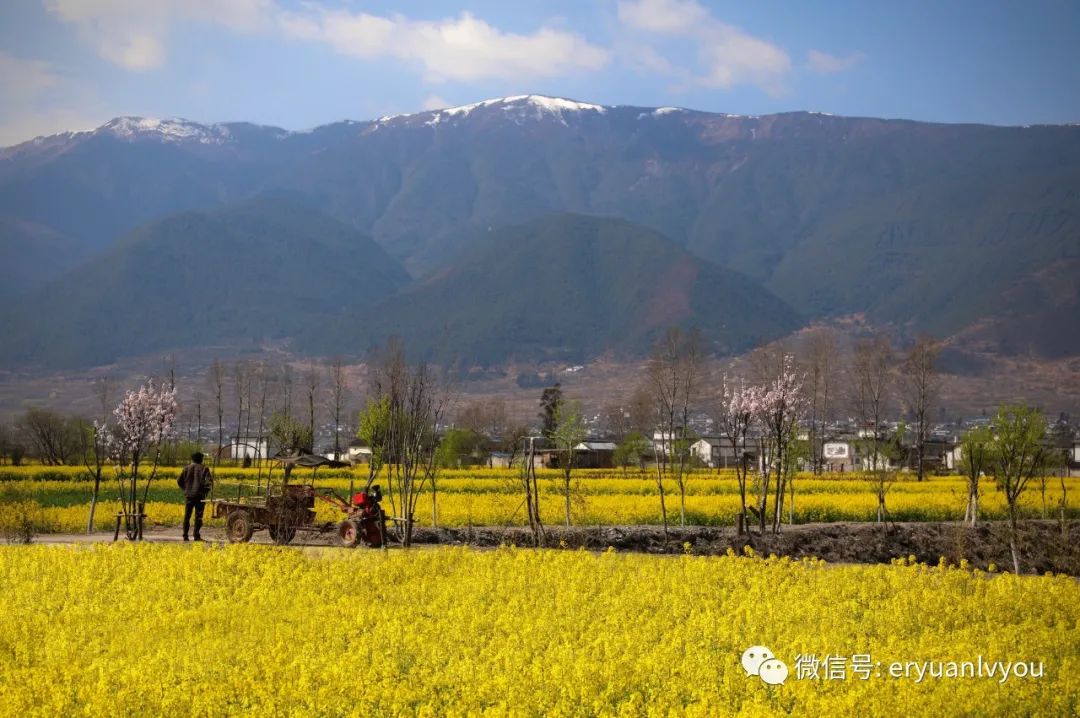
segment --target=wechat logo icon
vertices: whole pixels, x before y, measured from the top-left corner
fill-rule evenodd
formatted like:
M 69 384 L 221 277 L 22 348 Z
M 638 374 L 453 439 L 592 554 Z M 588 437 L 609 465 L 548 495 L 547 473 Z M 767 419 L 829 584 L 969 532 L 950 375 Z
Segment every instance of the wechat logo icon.
M 784 683 L 789 673 L 788 668 L 784 662 L 776 658 L 773 652 L 765 646 L 755 645 L 745 650 L 742 655 L 741 663 L 748 677 L 757 676 L 765 683 L 769 685 L 779 685 Z

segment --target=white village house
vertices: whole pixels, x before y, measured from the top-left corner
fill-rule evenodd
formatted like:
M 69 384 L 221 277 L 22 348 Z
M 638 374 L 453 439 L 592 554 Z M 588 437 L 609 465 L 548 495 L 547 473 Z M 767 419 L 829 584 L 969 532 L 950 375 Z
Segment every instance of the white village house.
M 269 458 L 268 449 L 268 437 L 263 437 L 239 435 L 231 439 L 228 446 L 228 455 L 234 459 L 251 459 L 253 460 Z

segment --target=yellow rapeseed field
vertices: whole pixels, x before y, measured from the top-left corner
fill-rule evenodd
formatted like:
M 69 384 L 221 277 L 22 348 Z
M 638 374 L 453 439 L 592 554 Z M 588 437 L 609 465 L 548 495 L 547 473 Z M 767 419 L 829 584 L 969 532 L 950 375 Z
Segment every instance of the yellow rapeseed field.
M 31 501 L 40 532 L 77 532 L 85 528 L 93 482 L 85 480 L 85 471 L 74 467 L 6 467 L 0 471 L 0 529 Z M 479 469 L 443 471 L 437 483 L 437 520 L 442 526 L 519 525 L 527 523 L 517 470 Z M 575 525 L 660 524 L 662 519 L 655 480 L 647 473 L 579 469 L 574 473 L 572 515 Z M 849 473 L 818 477 L 802 473 L 795 481 L 794 522 L 875 521 L 877 501 L 871 482 Z M 957 521 L 964 516 L 967 492 L 963 477 L 931 477 L 922 483 L 906 476 L 890 487 L 886 502 L 893 519 L 900 521 Z M 687 483 L 686 509 L 688 524 L 733 526 L 739 505 L 738 486 L 732 473 L 701 472 L 691 475 Z M 183 512 L 180 492 L 175 485 L 176 468 L 165 468 L 150 490 L 148 512 L 151 524 L 173 526 L 180 524 Z M 557 471 L 541 471 L 541 517 L 548 523 L 562 523 L 564 515 L 562 487 Z M 240 485 L 246 493 L 255 493 L 258 481 L 256 469 L 219 468 L 216 496 L 234 498 Z M 315 484 L 347 495 L 351 483 L 358 487 L 367 479 L 364 470 L 319 471 Z M 994 488 L 992 479 L 984 479 L 980 507 L 982 519 L 1003 519 L 1007 512 L 1003 494 Z M 115 481 L 103 484 L 98 512 L 100 528 L 108 528 L 117 509 Z M 1041 483 L 1034 480 L 1020 502 L 1027 518 L 1042 517 Z M 1080 518 L 1080 479 L 1066 479 L 1066 517 Z M 1057 519 L 1061 494 L 1059 478 L 1049 478 L 1046 487 L 1046 516 Z M 674 480 L 665 482 L 670 522 L 678 523 L 678 500 Z M 430 496 L 423 496 L 418 505 L 417 521 L 424 526 L 433 522 Z M 319 522 L 338 521 L 342 517 L 330 505 L 317 504 Z M 391 497 L 387 495 L 386 510 L 396 514 Z M 296 480 L 308 480 L 311 472 L 297 472 Z
M 301 551 L 264 546 L 121 545 L 0 547 L 0 716 L 198 715 L 332 716 L 345 715 L 711 716 L 734 715 L 1076 715 L 1080 709 L 1080 584 L 1068 577 L 1018 577 L 923 565 L 827 566 L 820 562 L 736 557 L 669 557 L 505 548 L 489 551 L 458 549 L 395 551 L 325 549 Z M 774 686 L 746 673 L 739 659 L 754 644 L 767 646 L 790 669 L 786 683 Z M 1009 677 L 952 677 L 934 665 L 1022 663 Z M 812 656 L 833 672 L 810 672 Z

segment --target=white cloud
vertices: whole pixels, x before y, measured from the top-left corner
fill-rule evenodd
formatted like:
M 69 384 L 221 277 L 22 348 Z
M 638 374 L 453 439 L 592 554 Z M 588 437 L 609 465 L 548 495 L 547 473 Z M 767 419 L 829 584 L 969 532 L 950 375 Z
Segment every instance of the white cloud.
M 690 76 L 690 83 L 705 87 L 727 89 L 740 84 L 753 84 L 774 95 L 784 92 L 784 82 L 793 67 L 790 58 L 782 48 L 766 40 L 753 36 L 739 28 L 719 21 L 703 6 L 695 0 L 620 0 L 617 9 L 619 20 L 629 28 L 643 33 L 688 39 L 695 44 L 699 66 Z M 676 74 L 674 65 L 660 57 L 652 47 L 646 46 L 638 51 L 651 58 L 641 65 L 665 74 Z
M 575 34 L 552 27 L 543 27 L 529 34 L 507 33 L 464 11 L 459 17 L 436 21 L 417 21 L 399 14 L 386 16 L 338 11 L 317 10 L 309 13 L 283 13 L 279 18 L 279 25 L 286 34 L 298 40 L 324 42 L 341 54 L 362 58 L 390 57 L 417 63 L 429 82 L 457 81 L 473 81 L 492 78 L 513 80 L 555 76 L 575 71 L 591 71 L 603 67 L 609 60 L 608 52 Z
M 684 34 L 712 21 L 708 11 L 694 0 L 631 0 L 619 2 L 617 10 L 620 21 L 639 29 L 668 34 Z
M 110 117 L 109 113 L 98 113 L 82 108 L 57 108 L 53 107 L 28 110 L 11 117 L 0 118 L 0 147 L 8 147 L 37 137 L 71 131 L 91 130 L 107 122 Z
M 5 100 L 0 106 L 0 147 L 12 145 L 38 136 L 70 130 L 87 129 L 100 125 L 107 117 L 94 97 L 83 87 L 74 82 L 58 68 L 45 61 L 17 57 L 0 51 L 0 96 Z
M 442 97 L 437 95 L 429 95 L 422 101 L 422 110 L 434 110 L 443 109 L 451 106 L 451 103 L 446 100 Z
M 821 74 L 832 74 L 849 70 L 859 63 L 865 56 L 859 52 L 853 53 L 845 57 L 838 57 L 811 48 L 807 54 L 807 65 L 814 71 Z
M 662 75 L 678 75 L 686 73 L 653 48 L 647 45 L 638 45 L 625 49 L 623 56 L 631 68 Z
M 38 60 L 15 57 L 0 50 L 0 96 L 5 97 L 5 104 L 9 106 L 16 103 L 31 100 L 59 83 L 61 79 L 50 63 Z
M 219 24 L 241 32 L 252 32 L 266 26 L 274 8 L 273 0 L 45 0 L 46 10 L 61 20 L 76 25 L 81 38 L 92 46 L 102 58 L 126 69 L 139 71 L 155 69 L 164 65 L 168 50 L 168 41 L 171 28 L 176 22 L 197 22 Z

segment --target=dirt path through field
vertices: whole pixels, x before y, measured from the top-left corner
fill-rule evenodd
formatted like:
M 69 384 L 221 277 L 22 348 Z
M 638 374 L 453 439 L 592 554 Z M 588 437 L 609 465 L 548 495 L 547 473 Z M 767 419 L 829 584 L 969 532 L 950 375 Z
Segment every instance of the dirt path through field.
M 809 524 L 783 527 L 780 535 L 755 533 L 739 536 L 733 529 L 720 527 L 671 527 L 666 537 L 660 526 L 625 526 L 569 528 L 549 527 L 545 533 L 544 546 L 604 550 L 611 547 L 619 551 L 666 554 L 724 555 L 729 549 L 741 554 L 747 546 L 760 555 L 822 558 L 831 563 L 887 563 L 898 557 L 914 556 L 920 562 L 936 564 L 942 556 L 951 564 L 967 560 L 971 566 L 986 569 L 991 563 L 1003 570 L 1011 567 L 1004 522 L 986 522 L 973 529 L 956 522 L 897 523 L 888 528 L 872 523 Z M 1068 521 L 1064 528 L 1052 521 L 1033 521 L 1023 524 L 1021 544 L 1025 572 L 1053 572 L 1080 576 L 1080 521 Z M 488 548 L 508 544 L 532 546 L 532 538 L 527 529 L 516 527 L 462 527 L 433 529 L 417 528 L 415 541 L 418 546 L 465 545 Z M 36 536 L 35 542 L 46 544 L 78 544 L 112 541 L 111 531 L 92 534 L 51 534 Z M 338 546 L 335 533 L 300 533 L 290 546 L 329 547 Z M 163 543 L 183 543 L 179 528 L 155 528 L 144 535 L 147 541 Z M 216 543 L 226 542 L 223 528 L 205 528 L 203 538 Z M 269 536 L 260 530 L 253 539 L 254 543 L 271 544 Z

